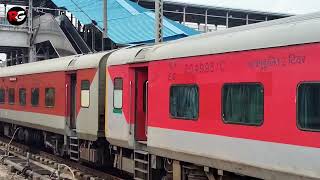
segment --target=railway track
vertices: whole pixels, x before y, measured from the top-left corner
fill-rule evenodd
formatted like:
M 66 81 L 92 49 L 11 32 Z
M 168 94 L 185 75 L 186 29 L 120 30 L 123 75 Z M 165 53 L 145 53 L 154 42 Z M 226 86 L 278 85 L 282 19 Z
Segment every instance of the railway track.
M 117 171 L 109 170 L 106 172 L 95 169 L 70 160 L 55 156 L 55 155 L 42 151 L 35 150 L 31 147 L 16 142 L 12 142 L 9 146 L 7 146 L 10 140 L 4 137 L 0 137 L 0 156 L 3 163 L 18 171 L 26 176 L 30 177 L 34 179 L 62 179 L 97 180 L 117 180 L 130 179 L 129 177 Z M 9 149 L 10 156 L 5 155 Z

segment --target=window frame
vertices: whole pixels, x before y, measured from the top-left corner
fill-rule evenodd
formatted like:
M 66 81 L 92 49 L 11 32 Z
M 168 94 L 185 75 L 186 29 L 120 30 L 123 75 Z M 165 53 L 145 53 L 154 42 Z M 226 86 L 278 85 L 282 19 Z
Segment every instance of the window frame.
M 319 84 L 320 86 L 320 81 L 302 81 L 298 83 L 296 89 L 296 126 L 300 131 L 309 132 L 320 132 L 320 128 L 319 130 L 306 128 L 302 128 L 299 123 L 299 110 L 298 112 L 299 104 L 299 87 L 303 84 Z
M 80 95 L 80 104 L 81 108 L 89 108 L 91 103 L 90 102 L 91 98 L 90 97 L 91 93 L 90 95 L 91 90 L 90 85 L 91 85 L 89 80 L 84 79 L 86 80 L 81 80 Z M 88 88 L 89 94 L 89 102 L 88 106 L 82 106 L 82 90 L 85 90 L 83 89 L 82 88 L 82 83 L 85 82 L 85 81 L 89 83 L 89 90 Z
M 171 84 L 169 88 L 169 116 L 171 119 L 178 120 L 194 121 L 198 121 L 199 120 L 200 112 L 200 89 L 198 85 L 199 84 L 194 83 L 192 84 Z M 172 116 L 171 111 L 171 89 L 174 87 L 187 87 L 185 86 L 190 87 L 195 86 L 197 88 L 198 96 L 198 100 L 197 117 L 195 118 L 190 118 L 180 117 L 176 117 Z
M 3 91 L 3 102 L 0 101 L 0 104 L 5 104 L 6 102 L 6 90 L 4 88 L 0 88 L 0 91 Z
M 147 94 L 148 96 L 148 89 L 147 84 L 148 86 L 148 80 L 145 80 L 143 84 L 143 112 L 146 113 L 147 111 L 147 107 L 148 105 L 147 106 L 148 99 Z
M 37 88 L 31 88 L 30 97 L 30 103 L 32 107 L 39 107 L 40 101 L 40 88 L 36 87 Z M 38 101 L 37 105 L 35 105 L 31 102 L 34 102 L 32 100 L 33 96 L 32 92 L 34 92 L 32 91 L 36 89 L 38 89 Z
M 123 94 L 124 88 L 123 84 L 124 86 L 124 81 L 122 77 L 115 77 L 113 80 L 113 108 L 114 112 L 117 111 L 121 111 L 122 113 L 123 107 Z M 114 93 L 116 89 L 115 88 L 115 80 L 117 79 L 121 79 L 122 81 L 122 87 L 121 91 L 122 89 L 122 93 L 121 97 L 122 95 L 121 101 L 122 99 L 121 108 L 116 108 L 115 105 L 115 93 Z
M 223 123 L 226 124 L 240 125 L 244 126 L 248 126 L 259 127 L 263 126 L 265 118 L 265 89 L 263 83 L 259 82 L 234 82 L 230 83 L 224 83 L 221 88 L 221 105 L 220 103 L 221 109 L 221 118 Z M 263 104 L 262 102 L 263 108 L 262 106 L 263 112 L 263 117 L 260 123 L 258 124 L 244 123 L 234 122 L 226 121 L 224 115 L 224 87 L 227 85 L 241 85 L 239 84 L 244 85 L 258 85 L 262 87 L 263 93 Z
M 44 100 L 45 104 L 44 102 L 46 108 L 54 108 L 56 104 L 56 91 L 54 87 L 47 87 L 45 88 L 44 89 L 44 93 L 45 97 L 44 95 Z M 46 102 L 47 102 L 46 95 L 47 91 L 46 90 L 49 89 L 53 89 L 54 91 L 54 102 L 53 106 L 48 106 Z M 40 95 L 40 92 L 39 93 Z
M 22 106 L 26 106 L 27 104 L 27 89 L 25 88 L 19 88 L 19 105 Z M 21 104 L 21 96 L 20 91 L 23 90 L 25 91 L 25 99 L 24 97 L 25 104 Z
M 8 91 L 8 104 L 11 105 L 15 105 L 16 101 L 15 94 L 16 96 L 15 89 L 16 88 L 9 88 Z M 10 102 L 10 90 L 13 90 L 13 102 Z

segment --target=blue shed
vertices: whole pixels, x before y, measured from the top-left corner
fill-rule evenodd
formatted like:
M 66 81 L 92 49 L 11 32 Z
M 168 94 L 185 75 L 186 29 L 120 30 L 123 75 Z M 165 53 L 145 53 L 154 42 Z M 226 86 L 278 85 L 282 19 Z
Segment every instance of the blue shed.
M 107 11 L 108 15 L 108 36 L 114 43 L 121 44 L 129 44 L 150 43 L 154 42 L 155 34 L 155 13 L 138 5 L 138 4 L 128 0 L 108 0 L 108 7 Z M 102 0 L 94 0 L 96 1 L 88 0 L 52 0 L 58 7 L 64 7 L 74 15 L 82 24 L 90 24 L 93 20 L 96 22 L 99 29 L 103 30 L 103 17 Z M 164 41 L 172 40 L 198 34 L 199 32 L 169 19 L 165 18 L 164 21 Z

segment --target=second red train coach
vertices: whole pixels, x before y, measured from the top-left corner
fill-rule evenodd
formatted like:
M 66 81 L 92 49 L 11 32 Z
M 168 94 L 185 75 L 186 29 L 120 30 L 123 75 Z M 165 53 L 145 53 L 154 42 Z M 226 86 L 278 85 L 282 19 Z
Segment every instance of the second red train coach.
M 109 87 L 115 88 L 109 90 L 106 127 L 106 137 L 111 144 L 121 149 L 125 148 L 133 149 L 135 155 L 134 162 L 134 173 L 137 178 L 145 178 L 142 173 L 151 169 L 143 169 L 139 157 L 146 153 L 151 155 L 154 169 L 164 169 L 167 173 L 166 177 L 174 176 L 189 179 L 197 179 L 228 176 L 225 172 L 232 172 L 264 179 L 320 179 L 320 150 L 320 133 L 319 109 L 320 101 L 318 62 L 320 37 L 315 27 L 320 27 L 319 13 L 309 15 L 294 17 L 242 27 L 233 28 L 220 32 L 205 34 L 159 45 L 120 50 L 111 54 L 108 60 Z M 157 168 L 159 160 L 163 165 Z M 122 97 L 117 95 L 120 90 Z

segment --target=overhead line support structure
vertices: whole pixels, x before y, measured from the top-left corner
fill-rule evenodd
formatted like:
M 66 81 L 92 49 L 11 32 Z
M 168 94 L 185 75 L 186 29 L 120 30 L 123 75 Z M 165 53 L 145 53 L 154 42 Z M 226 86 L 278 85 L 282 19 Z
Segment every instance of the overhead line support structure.
M 107 7 L 107 0 L 103 0 L 103 30 L 102 34 L 103 32 L 102 41 L 102 51 L 104 51 L 106 46 L 106 40 L 108 37 L 107 32 L 108 34 L 108 24 L 107 20 L 108 22 L 108 17 L 107 12 L 108 14 Z
M 29 0 L 29 4 L 28 9 L 29 7 L 28 14 L 28 26 L 29 42 L 29 62 L 35 62 L 36 60 L 36 48 L 33 42 L 34 42 L 33 40 L 34 36 L 33 23 L 33 0 Z
M 156 32 L 155 37 L 156 35 L 155 39 L 155 43 L 157 44 L 163 42 L 163 33 L 164 35 L 163 28 L 163 0 L 156 0 L 155 3 L 155 8 L 156 24 L 155 31 L 156 29 L 155 34 Z

